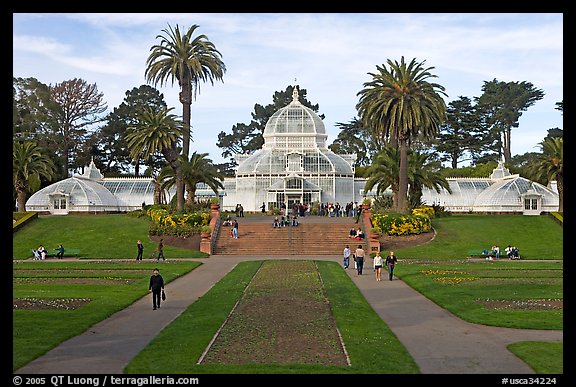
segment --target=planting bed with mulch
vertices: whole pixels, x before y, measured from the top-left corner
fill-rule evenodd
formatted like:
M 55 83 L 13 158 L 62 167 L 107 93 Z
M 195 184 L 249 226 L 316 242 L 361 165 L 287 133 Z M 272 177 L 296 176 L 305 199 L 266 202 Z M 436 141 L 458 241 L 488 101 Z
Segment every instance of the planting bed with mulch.
M 92 300 L 83 298 L 81 299 L 68 299 L 66 298 L 56 299 L 26 298 L 19 299 L 13 299 L 13 310 L 47 310 L 51 309 L 68 310 L 74 310 L 90 302 Z
M 272 363 L 287 364 L 348 365 L 348 359 L 339 333 L 316 266 L 313 261 L 295 261 L 282 260 L 265 262 L 251 281 L 243 295 L 199 362 L 205 364 L 215 363 L 224 364 Z

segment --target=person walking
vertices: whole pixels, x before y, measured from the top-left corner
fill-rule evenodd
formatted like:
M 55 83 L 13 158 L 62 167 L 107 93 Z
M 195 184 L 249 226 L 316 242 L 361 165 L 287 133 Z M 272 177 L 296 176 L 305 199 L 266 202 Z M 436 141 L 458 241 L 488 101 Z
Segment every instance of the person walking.
M 344 269 L 348 269 L 351 252 L 349 245 L 346 245 L 343 251 L 343 263 Z
M 57 251 L 56 256 L 59 259 L 63 259 L 64 251 L 65 251 L 62 244 L 59 244 L 58 248 L 54 249 Z
M 163 247 L 164 247 L 163 243 L 163 239 L 160 239 L 158 246 L 158 250 L 157 261 L 159 261 L 161 257 L 165 262 L 165 259 L 163 251 Z
M 152 293 L 153 306 L 153 310 L 160 308 L 161 300 L 161 294 L 164 290 L 164 282 L 163 277 L 159 273 L 159 269 L 154 267 L 153 272 L 150 278 L 149 285 L 149 289 Z
M 261 211 L 262 213 L 266 213 L 265 207 L 266 209 L 265 202 L 263 202 L 261 206 Z
M 138 240 L 137 243 L 137 256 L 136 260 L 139 261 L 141 261 L 143 256 L 143 252 L 144 248 L 142 243 L 141 240 Z
M 364 262 L 365 252 L 362 247 L 362 245 L 358 245 L 358 247 L 355 251 L 355 257 L 357 272 L 358 275 L 362 275 L 363 267 Z
M 235 219 L 233 225 L 233 230 L 232 228 L 233 233 L 233 237 L 236 239 L 238 239 L 239 236 L 238 231 L 238 227 L 239 227 L 237 219 Z
M 355 223 L 358 224 L 362 213 L 362 206 L 360 205 L 358 205 L 356 212 L 356 218 Z
M 373 267 L 375 272 L 376 280 L 377 281 L 381 281 L 381 271 L 383 264 L 383 259 L 378 250 L 374 258 Z
M 395 265 L 397 262 L 397 258 L 394 253 L 394 251 L 390 251 L 388 256 L 386 258 L 385 263 L 388 269 L 389 276 L 389 280 L 392 281 L 393 279 L 393 273 Z

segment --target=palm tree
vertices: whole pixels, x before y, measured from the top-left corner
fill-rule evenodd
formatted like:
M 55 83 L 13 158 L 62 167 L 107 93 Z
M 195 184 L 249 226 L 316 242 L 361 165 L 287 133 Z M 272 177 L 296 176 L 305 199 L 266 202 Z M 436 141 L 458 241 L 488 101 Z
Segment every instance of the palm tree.
M 434 189 L 439 193 L 442 188 L 449 192 L 451 194 L 452 192 L 448 182 L 444 176 L 440 173 L 441 166 L 441 162 L 437 160 L 431 160 L 429 154 L 413 151 L 408 154 L 409 162 L 409 169 L 408 173 L 409 179 L 409 198 L 410 206 L 413 207 L 420 206 L 422 194 L 422 188 Z
M 169 112 L 175 108 L 166 108 L 156 111 L 149 107 L 145 107 L 141 113 L 137 114 L 137 123 L 129 127 L 130 133 L 126 135 L 127 144 L 131 155 L 134 159 L 141 157 L 146 158 L 159 151 L 174 171 L 177 183 L 176 186 L 177 210 L 182 211 L 184 207 L 184 187 L 182 175 L 181 162 L 177 146 L 182 133 L 182 122 L 174 115 Z
M 396 194 L 398 190 L 399 162 L 399 149 L 391 146 L 385 146 L 380 152 L 376 154 L 371 165 L 366 170 L 365 174 L 368 178 L 364 188 L 365 192 L 369 191 L 375 186 L 377 186 L 376 196 L 380 196 L 389 187 L 391 187 L 394 196 L 393 203 L 396 208 Z
M 145 76 L 148 82 L 162 85 L 170 81 L 173 86 L 175 78 L 178 82 L 181 90 L 179 95 L 179 99 L 183 107 L 183 154 L 188 160 L 191 126 L 191 111 L 192 95 L 196 96 L 200 89 L 200 81 L 204 82 L 208 80 L 214 85 L 214 80 L 221 80 L 226 70 L 225 66 L 221 59 L 220 53 L 204 34 L 200 35 L 194 38 L 191 37 L 199 26 L 194 24 L 182 37 L 178 24 L 174 29 L 169 25 L 168 29 L 162 30 L 165 35 L 157 35 L 161 40 L 160 44 L 152 46 L 146 64 Z
M 433 138 L 446 116 L 446 105 L 440 94 L 444 94 L 444 86 L 427 82 L 428 78 L 437 77 L 428 72 L 434 67 L 424 68 L 424 61 L 419 63 L 414 59 L 407 65 L 402 57 L 400 63 L 387 60 L 390 70 L 385 67 L 377 66 L 378 74 L 369 73 L 374 79 L 370 82 L 363 83 L 365 88 L 358 93 L 360 100 L 356 107 L 364 124 L 375 129 L 381 138 L 400 148 L 400 159 L 396 211 L 405 212 L 407 208 L 408 175 L 407 154 L 408 148 L 412 140 L 419 138 L 425 140 Z
M 212 189 L 215 194 L 218 194 L 218 189 L 224 189 L 223 182 L 224 176 L 219 171 L 213 163 L 211 159 L 207 158 L 208 153 L 200 153 L 194 152 L 188 161 L 182 158 L 181 162 L 182 168 L 182 174 L 186 189 L 186 204 L 191 205 L 195 200 L 196 187 L 198 183 L 205 183 Z M 174 173 L 169 169 L 164 169 L 160 174 L 163 184 L 163 188 L 168 189 L 174 185 L 175 181 Z
M 448 181 L 440 174 L 440 162 L 429 159 L 430 155 L 410 150 L 408 152 L 408 159 L 409 163 L 408 178 L 410 189 L 410 203 L 419 203 L 422 195 L 422 187 L 432 188 L 439 192 L 442 187 L 451 193 Z M 383 148 L 375 157 L 373 162 L 367 170 L 366 175 L 369 177 L 365 185 L 365 191 L 368 191 L 377 185 L 376 195 L 380 196 L 390 186 L 393 192 L 397 192 L 397 185 L 399 180 L 400 150 L 390 145 Z M 396 194 L 392 200 L 397 200 Z
M 531 169 L 534 171 L 533 176 L 534 180 L 540 180 L 549 182 L 553 180 L 557 180 L 557 186 L 559 197 L 559 212 L 563 212 L 563 137 L 548 137 L 540 143 L 542 154 L 538 156 L 536 161 Z
M 56 168 L 52 160 L 47 156 L 41 153 L 41 149 L 34 142 L 28 141 L 23 142 L 15 141 L 13 144 L 13 179 L 14 189 L 17 194 L 18 212 L 26 212 L 25 203 L 27 193 L 38 189 L 41 184 L 41 178 L 43 177 L 51 181 L 56 176 Z

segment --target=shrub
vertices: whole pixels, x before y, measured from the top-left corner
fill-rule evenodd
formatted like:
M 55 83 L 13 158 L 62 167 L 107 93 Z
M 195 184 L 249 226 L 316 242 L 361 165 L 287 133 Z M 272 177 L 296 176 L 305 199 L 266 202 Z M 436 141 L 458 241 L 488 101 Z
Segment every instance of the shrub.
M 374 228 L 378 228 L 384 233 L 388 235 L 401 235 L 420 234 L 424 232 L 429 232 L 431 229 L 431 223 L 430 219 L 427 215 L 423 215 L 415 214 L 417 215 L 389 214 L 373 213 L 371 219 Z
M 202 212 L 184 213 L 170 213 L 167 209 L 159 207 L 151 207 L 145 212 L 151 218 L 151 223 L 149 231 L 150 235 L 160 235 L 189 236 L 195 233 L 199 233 L 202 226 L 210 224 L 210 214 L 206 211 Z

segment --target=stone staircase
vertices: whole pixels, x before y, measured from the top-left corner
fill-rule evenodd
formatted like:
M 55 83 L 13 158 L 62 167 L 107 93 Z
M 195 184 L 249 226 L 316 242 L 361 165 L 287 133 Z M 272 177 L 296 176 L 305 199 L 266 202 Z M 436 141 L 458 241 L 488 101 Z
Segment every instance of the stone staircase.
M 368 253 L 368 244 L 366 240 L 358 241 L 348 238 L 349 232 L 352 227 L 358 228 L 359 225 L 354 223 L 354 219 L 349 217 L 335 218 L 312 216 L 299 218 L 299 225 L 295 227 L 290 226 L 278 228 L 272 228 L 273 217 L 263 217 L 258 219 L 244 218 L 239 218 L 239 238 L 235 239 L 230 236 L 230 227 L 221 227 L 213 251 L 213 255 L 278 256 L 282 255 L 307 256 L 341 256 L 346 243 L 353 251 L 360 243 Z

